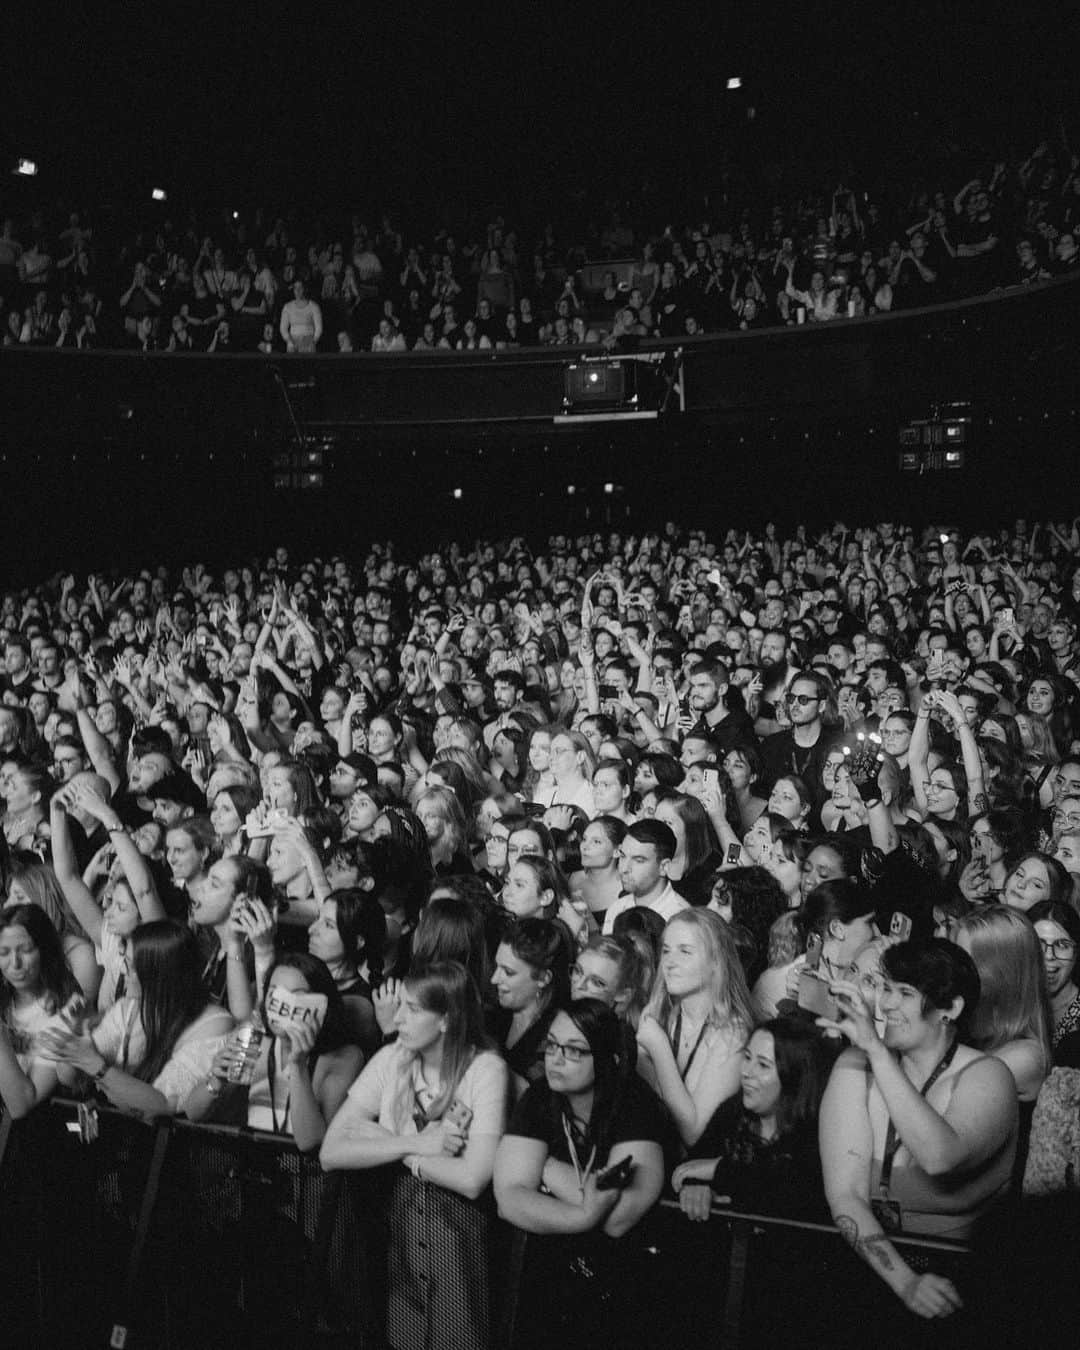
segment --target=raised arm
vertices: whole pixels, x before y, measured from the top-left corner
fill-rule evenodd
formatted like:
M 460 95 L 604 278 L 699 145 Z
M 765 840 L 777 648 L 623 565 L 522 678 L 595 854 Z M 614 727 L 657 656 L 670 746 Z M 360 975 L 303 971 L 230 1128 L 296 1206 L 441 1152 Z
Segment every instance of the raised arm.
M 741 1046 L 731 1032 L 717 1038 L 708 1051 L 703 1070 L 692 1091 L 687 1086 L 680 1072 L 667 1034 L 654 1018 L 644 1015 L 637 1033 L 638 1044 L 647 1052 L 652 1066 L 656 1091 L 666 1105 L 682 1141 L 688 1148 L 697 1143 L 719 1106 L 739 1091 L 741 1072 Z
M 894 1247 L 879 1224 L 869 1204 L 873 1154 L 873 1139 L 867 1106 L 868 1066 L 862 1053 L 848 1049 L 836 1063 L 824 1096 L 819 1118 L 819 1138 L 826 1196 L 835 1225 L 854 1250 L 912 1311 L 925 1318 L 949 1315 L 961 1306 L 960 1298 L 951 1282 L 930 1274 L 917 1275 Z

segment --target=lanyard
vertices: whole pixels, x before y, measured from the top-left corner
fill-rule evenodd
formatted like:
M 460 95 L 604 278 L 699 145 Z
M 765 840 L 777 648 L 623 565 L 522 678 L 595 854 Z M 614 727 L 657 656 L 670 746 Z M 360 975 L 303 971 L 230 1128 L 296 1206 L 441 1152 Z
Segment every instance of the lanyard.
M 883 1196 L 888 1196 L 894 1160 L 902 1142 L 899 1138 L 894 1123 L 890 1117 L 885 1143 L 879 1183 L 879 1190 Z M 950 1065 L 955 1055 L 959 1039 L 955 1039 L 925 1082 L 920 1090 L 920 1096 L 925 1098 L 930 1089 L 939 1079 Z
M 588 1178 L 592 1171 L 596 1160 L 596 1147 L 593 1145 L 583 1172 L 573 1136 L 573 1132 L 565 1111 L 562 1115 L 562 1124 L 572 1164 L 574 1168 L 579 1187 L 583 1193 Z
M 685 1065 L 679 1072 L 681 1078 L 685 1082 L 697 1053 L 701 1045 L 709 1025 L 707 1019 L 703 1024 Z M 671 1043 L 677 1069 L 678 1067 L 679 1048 L 681 1042 L 682 1020 L 681 1007 L 677 1015 Z
M 275 1101 L 275 1063 L 276 1039 L 271 1042 L 268 1052 L 268 1092 L 273 1131 L 275 1135 L 289 1134 L 289 1117 L 291 1102 L 291 1091 L 287 1094 L 282 1119 L 279 1125 Z

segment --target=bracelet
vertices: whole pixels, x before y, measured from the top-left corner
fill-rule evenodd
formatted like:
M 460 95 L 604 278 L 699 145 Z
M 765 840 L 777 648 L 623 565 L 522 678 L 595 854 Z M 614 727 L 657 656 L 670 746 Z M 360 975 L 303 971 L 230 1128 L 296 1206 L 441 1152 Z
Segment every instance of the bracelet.
M 107 832 L 110 836 L 122 833 L 127 833 L 126 828 L 122 823 L 115 826 L 107 828 Z
M 222 1083 L 212 1074 L 208 1076 L 203 1085 L 206 1091 L 211 1097 L 215 1097 L 219 1096 L 222 1090 Z
M 227 954 L 227 960 L 236 962 L 242 965 L 245 964 L 245 959 L 242 953 L 238 954 L 229 952 Z

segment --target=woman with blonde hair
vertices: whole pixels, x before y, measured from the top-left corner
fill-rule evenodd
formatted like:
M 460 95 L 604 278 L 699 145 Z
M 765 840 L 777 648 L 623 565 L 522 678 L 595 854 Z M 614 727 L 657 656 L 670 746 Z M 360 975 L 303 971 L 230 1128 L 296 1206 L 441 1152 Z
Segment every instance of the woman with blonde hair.
M 751 999 L 732 932 L 719 916 L 706 909 L 686 909 L 668 921 L 662 936 L 658 974 L 638 1028 L 639 1070 L 667 1106 L 684 1147 L 695 1150 L 721 1105 L 740 1091 L 742 1052 L 754 1023 Z
M 580 807 L 590 819 L 595 813 L 592 780 L 596 761 L 590 744 L 582 733 L 560 729 L 551 739 L 550 762 L 556 785 L 556 789 L 552 804 L 566 804 Z
M 396 1166 L 387 1212 L 392 1278 L 387 1311 L 387 1342 L 400 1350 L 436 1345 L 482 1350 L 492 1343 L 487 1261 L 470 1259 L 488 1249 L 489 1213 L 476 1202 L 491 1183 L 497 1146 L 505 1124 L 508 1077 L 506 1065 L 484 1033 L 479 992 L 464 966 L 456 962 L 435 963 L 405 979 L 394 1020 L 398 1040 L 380 1050 L 364 1069 L 328 1129 L 320 1154 L 323 1168 L 357 1170 Z
M 466 874 L 474 870 L 468 849 L 468 824 L 463 807 L 455 793 L 449 787 L 429 786 L 416 801 L 415 811 L 426 832 L 431 852 L 431 858 L 436 874 L 440 876 Z
M 980 978 L 980 996 L 970 1020 L 969 1044 L 1006 1062 L 1016 1082 L 1019 1102 L 1033 1104 L 1043 1081 L 1052 1066 L 1051 1026 L 1042 953 L 1035 927 L 1022 911 L 1003 905 L 983 906 L 962 917 L 956 924 L 954 941 L 972 957 Z M 1021 1143 L 1024 1136 L 1023 1106 L 1021 1108 Z

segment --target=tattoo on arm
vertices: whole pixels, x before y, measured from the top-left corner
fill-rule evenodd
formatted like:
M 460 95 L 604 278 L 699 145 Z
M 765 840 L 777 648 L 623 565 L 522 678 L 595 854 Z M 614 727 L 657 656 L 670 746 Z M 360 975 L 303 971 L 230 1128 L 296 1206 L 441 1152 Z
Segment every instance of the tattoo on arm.
M 858 1227 L 855 1221 L 846 1215 L 835 1215 L 834 1222 L 844 1239 L 853 1247 L 857 1247 L 859 1239 Z
M 894 1261 L 889 1250 L 889 1240 L 885 1234 L 868 1235 L 855 1243 L 855 1249 L 869 1262 L 875 1262 L 888 1272 L 894 1268 Z
M 892 1271 L 895 1264 L 887 1234 L 881 1233 L 860 1237 L 857 1222 L 849 1216 L 841 1214 L 834 1216 L 834 1224 L 846 1242 L 870 1264 L 876 1264 L 886 1271 Z

